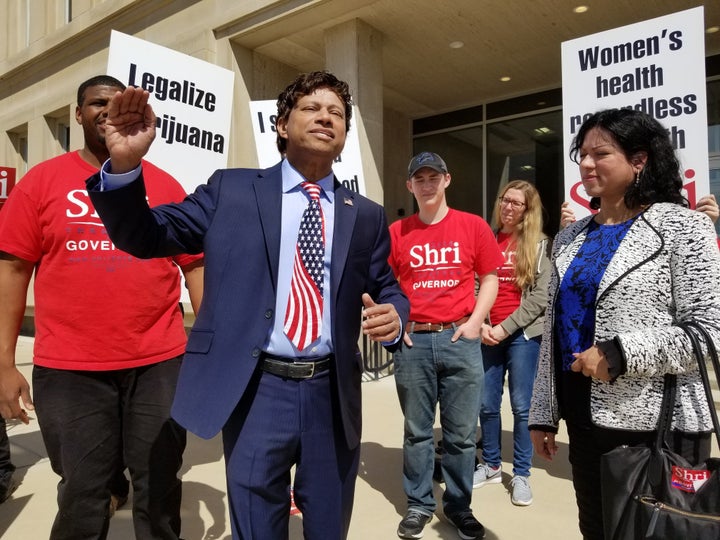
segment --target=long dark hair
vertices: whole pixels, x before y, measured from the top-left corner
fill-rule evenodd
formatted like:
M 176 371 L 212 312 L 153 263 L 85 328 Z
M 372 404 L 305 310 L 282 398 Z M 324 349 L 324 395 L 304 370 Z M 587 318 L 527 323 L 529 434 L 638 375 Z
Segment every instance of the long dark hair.
M 613 140 L 623 152 L 629 161 L 640 152 L 647 153 L 647 160 L 636 182 L 632 182 L 627 189 L 624 198 L 625 204 L 629 209 L 660 202 L 668 202 L 689 206 L 688 200 L 681 193 L 683 185 L 680 173 L 680 167 L 667 131 L 658 121 L 645 113 L 631 109 L 608 109 L 593 114 L 582 124 L 570 148 L 570 156 L 577 164 L 580 149 L 588 132 L 595 127 L 601 129 L 611 136 Z M 590 203 L 591 208 L 600 209 L 600 199 L 594 196 Z
M 345 112 L 346 131 L 350 131 L 350 122 L 352 114 L 352 101 L 348 84 L 327 71 L 316 71 L 299 75 L 277 98 L 277 116 L 276 123 L 282 120 L 287 120 L 292 110 L 300 98 L 311 94 L 320 88 L 327 88 L 334 92 L 344 104 Z M 276 140 L 277 147 L 281 154 L 285 153 L 287 146 L 287 140 L 278 134 Z

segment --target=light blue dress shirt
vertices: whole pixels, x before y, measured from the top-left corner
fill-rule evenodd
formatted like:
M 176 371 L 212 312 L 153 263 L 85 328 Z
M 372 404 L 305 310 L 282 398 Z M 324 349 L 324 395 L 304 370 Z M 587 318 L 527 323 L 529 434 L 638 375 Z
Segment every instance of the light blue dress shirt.
M 265 351 L 275 355 L 289 357 L 315 357 L 327 355 L 333 351 L 331 335 L 331 322 L 332 318 L 330 268 L 334 226 L 334 176 L 332 172 L 317 182 L 321 189 L 320 199 L 325 225 L 325 241 L 322 326 L 319 338 L 303 350 L 298 351 L 283 331 L 284 322 L 290 287 L 298 233 L 303 213 L 309 202 L 310 198 L 300 184 L 306 180 L 287 160 L 283 160 L 281 167 L 282 173 L 282 191 L 281 238 L 274 324 Z

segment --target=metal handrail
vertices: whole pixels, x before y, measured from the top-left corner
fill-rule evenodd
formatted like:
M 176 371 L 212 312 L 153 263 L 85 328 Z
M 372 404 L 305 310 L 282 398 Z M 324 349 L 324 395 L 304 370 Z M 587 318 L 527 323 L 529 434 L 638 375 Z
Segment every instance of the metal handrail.
M 370 340 L 367 336 L 363 335 L 362 340 L 362 348 L 361 352 L 363 359 L 364 372 L 371 374 L 376 381 L 380 378 L 380 373 L 388 369 L 393 363 L 393 359 L 392 354 L 385 349 L 380 343 Z

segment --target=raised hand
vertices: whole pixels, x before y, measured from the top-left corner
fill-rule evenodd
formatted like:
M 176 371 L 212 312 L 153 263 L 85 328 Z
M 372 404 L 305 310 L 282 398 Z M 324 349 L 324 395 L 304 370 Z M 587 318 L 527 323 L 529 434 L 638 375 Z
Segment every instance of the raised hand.
M 718 207 L 718 203 L 716 202 L 715 195 L 710 194 L 703 197 L 697 201 L 696 209 L 699 211 L 704 213 L 710 217 L 713 223 L 717 222 L 720 212 Z
M 569 202 L 566 201 L 561 204 L 560 224 L 560 228 L 564 228 L 571 223 L 575 222 L 576 220 L 575 214 L 573 210 L 570 206 Z
M 106 121 L 106 127 L 105 138 L 111 161 L 111 172 L 117 174 L 128 172 L 138 166 L 142 157 L 146 155 L 155 136 L 156 116 L 148 102 L 149 93 L 141 88 L 129 87 L 122 92 L 116 93 L 111 100 Z

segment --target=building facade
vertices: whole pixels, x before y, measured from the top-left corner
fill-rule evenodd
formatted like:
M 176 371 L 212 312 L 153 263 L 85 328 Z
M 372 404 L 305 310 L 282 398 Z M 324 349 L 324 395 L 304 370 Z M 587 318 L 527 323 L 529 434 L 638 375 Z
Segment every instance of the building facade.
M 1 5 L 0 72 L 0 167 L 15 167 L 18 178 L 34 164 L 82 145 L 82 133 L 75 121 L 75 93 L 79 82 L 105 71 L 111 30 L 116 30 L 193 56 L 234 71 L 235 87 L 231 126 L 229 166 L 257 166 L 248 101 L 274 98 L 299 72 L 326 68 L 350 83 L 358 113 L 357 123 L 368 196 L 384 204 L 390 221 L 414 212 L 412 198 L 405 188 L 406 162 L 416 150 L 434 150 L 445 157 L 453 175 L 450 205 L 488 217 L 501 177 L 529 179 L 537 184 L 548 212 L 548 233 L 555 233 L 562 192 L 563 159 L 560 48 L 562 41 L 702 5 L 687 0 L 642 0 L 631 5 L 610 0 L 587 2 L 584 11 L 579 1 L 550 0 L 502 2 L 407 0 L 4 0 Z M 720 2 L 709 2 L 704 5 L 711 188 L 720 197 L 720 10 Z

